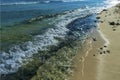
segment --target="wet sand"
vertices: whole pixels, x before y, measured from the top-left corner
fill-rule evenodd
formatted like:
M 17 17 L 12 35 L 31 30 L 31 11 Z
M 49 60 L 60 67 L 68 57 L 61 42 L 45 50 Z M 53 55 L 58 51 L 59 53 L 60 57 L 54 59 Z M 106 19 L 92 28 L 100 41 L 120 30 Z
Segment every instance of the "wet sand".
M 86 42 L 83 47 L 82 52 L 81 50 L 77 52 L 79 52 L 75 58 L 74 57 L 73 64 L 75 67 L 73 71 L 73 73 L 71 77 L 70 76 L 70 80 L 97 80 L 97 67 L 99 60 L 98 56 L 100 55 L 98 51 L 98 50 L 100 47 L 101 46 L 106 42 L 100 37 L 99 33 L 95 30 L 94 29 L 91 35 Z M 91 38 L 96 37 L 96 41 L 95 41 Z
M 91 35 L 93 36 L 91 37 L 86 41 L 86 45 L 84 45 L 84 47 L 82 51 L 79 51 L 79 53 L 75 58 L 73 61 L 74 68 L 73 73 L 70 77 L 70 80 L 120 80 L 120 62 L 119 64 L 120 58 L 120 36 L 119 38 L 120 32 L 120 25 L 112 25 L 108 22 L 111 22 L 120 23 L 120 12 L 113 12 L 117 9 L 116 7 L 112 7 L 111 9 L 105 10 L 99 14 L 98 13 L 98 17 L 100 17 L 98 25 L 98 31 L 94 30 L 94 31 Z M 92 37 L 96 37 L 97 40 L 95 42 L 92 38 Z

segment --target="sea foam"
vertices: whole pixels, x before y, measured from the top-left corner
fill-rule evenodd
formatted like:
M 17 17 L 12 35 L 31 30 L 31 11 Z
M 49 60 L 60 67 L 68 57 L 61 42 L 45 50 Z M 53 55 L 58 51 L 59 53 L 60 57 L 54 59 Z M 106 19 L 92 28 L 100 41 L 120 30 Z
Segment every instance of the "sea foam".
M 55 37 L 61 38 L 64 39 L 64 38 L 67 34 L 68 31 L 69 33 L 69 29 L 65 26 L 67 25 L 76 19 L 81 17 L 85 17 L 85 16 L 90 14 L 89 10 L 85 9 L 76 9 L 78 10 L 68 11 L 67 14 L 63 15 L 59 15 L 58 17 L 54 18 L 55 19 L 50 21 L 54 21 L 50 23 L 53 24 L 54 24 L 55 27 L 54 28 L 50 28 L 43 33 L 44 34 L 34 36 L 32 40 L 30 41 L 28 41 L 22 44 L 16 45 L 11 47 L 7 52 L 3 51 L 0 54 L 0 74 L 9 74 L 17 71 L 19 68 L 20 67 L 24 64 L 28 62 L 28 58 L 29 59 L 31 58 L 33 54 L 37 54 L 39 50 L 40 51 L 43 50 L 47 50 L 47 46 L 57 45 L 59 42 Z

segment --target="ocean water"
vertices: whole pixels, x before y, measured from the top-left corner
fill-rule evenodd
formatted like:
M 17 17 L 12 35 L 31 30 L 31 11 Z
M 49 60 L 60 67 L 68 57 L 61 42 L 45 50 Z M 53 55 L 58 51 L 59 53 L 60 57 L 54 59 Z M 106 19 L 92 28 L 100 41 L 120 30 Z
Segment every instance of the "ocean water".
M 94 19 L 95 21 L 95 13 L 97 13 L 104 9 L 112 6 L 119 2 L 118 1 L 118 0 L 72 0 L 49 0 L 51 1 L 45 0 L 1 0 L 1 11 L 0 9 L 1 17 L 1 30 L 3 37 L 2 36 L 3 39 L 0 44 L 2 48 L 4 45 L 6 49 L 1 49 L 0 54 L 0 74 L 8 74 L 16 72 L 23 64 L 23 63 L 28 62 L 26 59 L 32 57 L 33 54 L 37 54 L 39 50 L 47 50 L 47 46 L 56 46 L 58 45 L 60 41 L 56 39 L 56 37 L 60 39 L 66 39 L 66 36 L 69 37 L 69 33 L 73 34 L 72 35 L 72 39 L 75 38 L 79 38 L 86 34 L 88 30 L 86 29 L 90 28 L 89 29 L 95 26 Z M 10 42 L 15 34 L 22 35 L 26 34 L 31 36 L 32 39 L 29 39 L 18 44 L 14 43 L 22 37 L 18 37 L 17 40 L 13 40 L 14 44 Z M 27 23 L 23 23 L 28 21 L 30 20 L 33 22 Z M 30 33 L 34 33 L 37 31 L 39 32 L 33 35 Z M 38 19 L 38 17 L 42 17 L 42 20 Z M 10 39 L 5 38 L 7 32 L 7 36 Z M 21 38 L 25 38 L 27 36 L 25 36 Z M 45 28 L 44 32 L 42 30 Z M 24 34 L 19 34 L 22 33 Z M 13 35 L 12 37 L 10 36 Z
M 77 9 L 85 6 L 89 7 L 93 7 L 98 6 L 96 7 L 103 6 L 105 5 L 103 4 L 102 4 L 104 0 L 96 0 L 92 1 L 88 0 L 82 1 L 84 0 L 77 0 L 74 2 L 67 2 L 68 1 L 70 0 L 65 0 L 66 2 L 57 2 L 58 1 L 54 2 L 44 3 L 41 2 L 41 3 L 37 0 L 32 0 L 34 1 L 30 0 L 31 1 L 25 0 L 18 0 L 18 3 L 17 0 L 9 1 L 11 0 L 3 0 L 1 4 L 0 3 L 1 7 L 1 22 L 2 20 L 1 24 L 5 25 L 7 24 L 11 24 L 23 21 L 27 19 L 28 19 L 42 15 L 52 14 L 57 13 L 64 12 L 64 11 Z

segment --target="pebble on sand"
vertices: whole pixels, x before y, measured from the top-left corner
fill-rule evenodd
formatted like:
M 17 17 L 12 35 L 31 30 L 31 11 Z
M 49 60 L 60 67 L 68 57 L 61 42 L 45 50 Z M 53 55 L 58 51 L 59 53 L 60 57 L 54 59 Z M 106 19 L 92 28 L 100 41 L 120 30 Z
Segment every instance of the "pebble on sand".
M 91 38 L 94 40 L 92 41 L 97 41 L 95 37 Z
M 100 17 L 95 17 L 98 19 L 100 19 Z
M 105 48 L 108 46 L 104 45 Z
M 106 50 L 107 53 L 110 53 L 110 50 Z
M 103 50 L 102 46 L 100 49 Z
M 104 54 L 107 52 L 103 51 Z
M 102 54 L 102 52 L 99 53 Z
M 115 22 L 109 22 L 110 25 L 115 25 Z
M 113 29 L 113 31 L 116 31 L 116 29 Z

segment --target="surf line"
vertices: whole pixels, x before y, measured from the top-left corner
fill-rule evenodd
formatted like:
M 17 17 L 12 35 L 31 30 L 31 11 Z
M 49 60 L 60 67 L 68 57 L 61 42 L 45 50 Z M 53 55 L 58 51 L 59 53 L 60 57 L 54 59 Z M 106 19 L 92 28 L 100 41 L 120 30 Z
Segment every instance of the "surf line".
M 82 72 L 82 77 L 84 77 L 84 72 L 85 64 L 85 60 L 89 53 L 92 49 L 92 40 L 90 40 L 88 44 L 86 44 L 90 46 L 88 50 L 86 51 L 84 56 L 82 56 L 82 67 L 81 74 Z
M 104 45 L 108 46 L 110 43 L 108 39 L 106 37 L 102 32 L 101 30 L 97 30 L 102 38 L 105 42 Z M 97 24 L 98 28 L 100 28 L 100 26 L 101 25 Z

